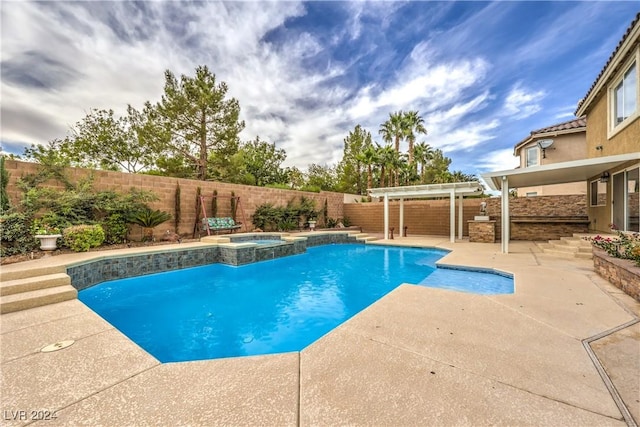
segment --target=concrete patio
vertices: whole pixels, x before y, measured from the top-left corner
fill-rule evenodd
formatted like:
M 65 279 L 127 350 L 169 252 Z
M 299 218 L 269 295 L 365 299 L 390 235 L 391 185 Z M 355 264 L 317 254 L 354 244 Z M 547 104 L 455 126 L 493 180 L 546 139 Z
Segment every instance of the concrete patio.
M 482 296 L 405 284 L 299 353 L 165 364 L 157 361 L 79 301 L 74 300 L 0 316 L 2 426 L 26 425 L 50 413 L 57 418 L 36 422 L 48 425 L 272 425 L 359 425 L 382 426 L 419 425 L 482 425 L 625 426 L 640 421 L 640 304 L 593 273 L 592 260 L 562 259 L 543 253 L 533 242 L 511 242 L 509 255 L 500 253 L 500 244 L 449 242 L 447 237 L 409 237 L 381 243 L 454 249 L 442 263 L 493 268 L 514 273 L 516 290 L 514 295 Z M 83 254 L 58 256 L 1 267 L 8 271 L 54 266 L 96 255 Z M 63 340 L 76 340 L 69 348 L 49 353 L 40 353 L 41 347 Z

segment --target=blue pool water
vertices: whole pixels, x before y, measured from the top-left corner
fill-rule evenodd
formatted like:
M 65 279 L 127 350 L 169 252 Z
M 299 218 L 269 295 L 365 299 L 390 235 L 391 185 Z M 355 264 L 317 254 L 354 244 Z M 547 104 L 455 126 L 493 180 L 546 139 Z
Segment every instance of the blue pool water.
M 373 245 L 339 244 L 307 248 L 307 253 L 237 267 L 217 264 L 106 282 L 81 291 L 78 298 L 163 363 L 180 361 L 299 351 L 403 283 L 412 283 L 478 293 L 513 293 L 513 279 L 494 274 L 436 268 L 434 263 L 447 253 L 441 250 L 391 247 Z

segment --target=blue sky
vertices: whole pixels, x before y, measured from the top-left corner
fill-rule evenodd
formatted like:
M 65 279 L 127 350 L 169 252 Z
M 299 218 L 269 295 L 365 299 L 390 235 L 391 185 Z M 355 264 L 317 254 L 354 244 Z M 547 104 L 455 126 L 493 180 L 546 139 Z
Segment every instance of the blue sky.
M 359 123 L 379 141 L 378 128 L 393 110 L 419 110 L 429 133 L 423 140 L 453 159 L 452 169 L 475 174 L 514 167 L 513 146 L 533 130 L 571 119 L 579 99 L 584 96 L 639 9 L 638 2 L 505 2 L 192 2 L 4 2 L 0 4 L 2 18 L 1 77 L 2 151 L 21 154 L 24 146 L 61 138 L 93 108 L 111 108 L 123 114 L 128 103 L 139 109 L 145 101 L 157 102 L 162 95 L 165 69 L 192 76 L 197 65 L 206 65 L 229 86 L 229 94 L 239 100 L 246 126 L 240 138 L 248 141 L 258 135 L 287 151 L 286 165 L 304 169 L 311 163 L 335 165 L 341 158 L 344 137 Z

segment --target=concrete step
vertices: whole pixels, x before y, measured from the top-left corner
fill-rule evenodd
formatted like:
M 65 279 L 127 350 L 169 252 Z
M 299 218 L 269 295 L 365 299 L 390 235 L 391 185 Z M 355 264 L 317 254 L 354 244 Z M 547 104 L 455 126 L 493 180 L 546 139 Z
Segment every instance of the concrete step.
M 588 241 L 578 237 L 561 237 L 560 240 L 569 245 L 576 246 L 587 247 L 591 248 L 591 243 Z
M 42 306 L 70 300 L 77 298 L 77 290 L 70 285 L 59 286 L 14 294 L 6 295 L 0 297 L 0 313 L 2 314 L 14 312 Z
M 573 258 L 588 259 L 592 259 L 592 252 L 571 252 L 563 250 L 558 249 L 554 246 L 551 245 L 547 246 L 540 245 L 543 253 L 553 255 L 558 257 L 570 259 Z
M 66 273 L 66 266 L 51 266 L 28 268 L 14 268 L 13 264 L 10 265 L 4 266 L 0 269 L 0 281 L 2 282 L 14 280 L 47 275 L 61 273 Z
M 565 243 L 561 240 L 550 240 L 548 244 L 552 246 L 556 249 L 562 251 L 576 253 L 580 252 L 585 253 L 591 253 L 592 251 L 591 246 L 584 246 L 572 245 Z
M 16 294 L 26 292 L 71 284 L 70 277 L 65 273 L 56 273 L 35 277 L 30 277 L 5 281 L 3 280 L 0 285 L 0 296 Z

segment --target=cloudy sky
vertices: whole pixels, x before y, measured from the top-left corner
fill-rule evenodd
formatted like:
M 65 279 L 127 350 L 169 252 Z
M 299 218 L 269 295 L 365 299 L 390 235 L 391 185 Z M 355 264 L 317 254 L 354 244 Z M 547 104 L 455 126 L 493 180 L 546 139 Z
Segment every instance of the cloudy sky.
M 124 112 L 128 103 L 139 109 L 145 101 L 158 102 L 163 90 L 165 70 L 192 76 L 197 65 L 205 65 L 229 86 L 229 94 L 239 100 L 246 127 L 240 138 L 248 141 L 258 135 L 287 151 L 286 165 L 305 169 L 309 163 L 334 164 L 341 159 L 344 137 L 359 123 L 379 141 L 378 128 L 394 110 L 418 110 L 425 120 L 428 134 L 423 140 L 453 159 L 452 169 L 473 173 L 514 167 L 513 146 L 535 129 L 572 119 L 578 100 L 584 96 L 640 7 L 636 1 L 616 2 L 502 2 L 283 2 L 76 1 L 14 2 L 1 2 L 1 144 L 4 152 L 21 154 L 25 146 L 62 137 L 94 107 Z

